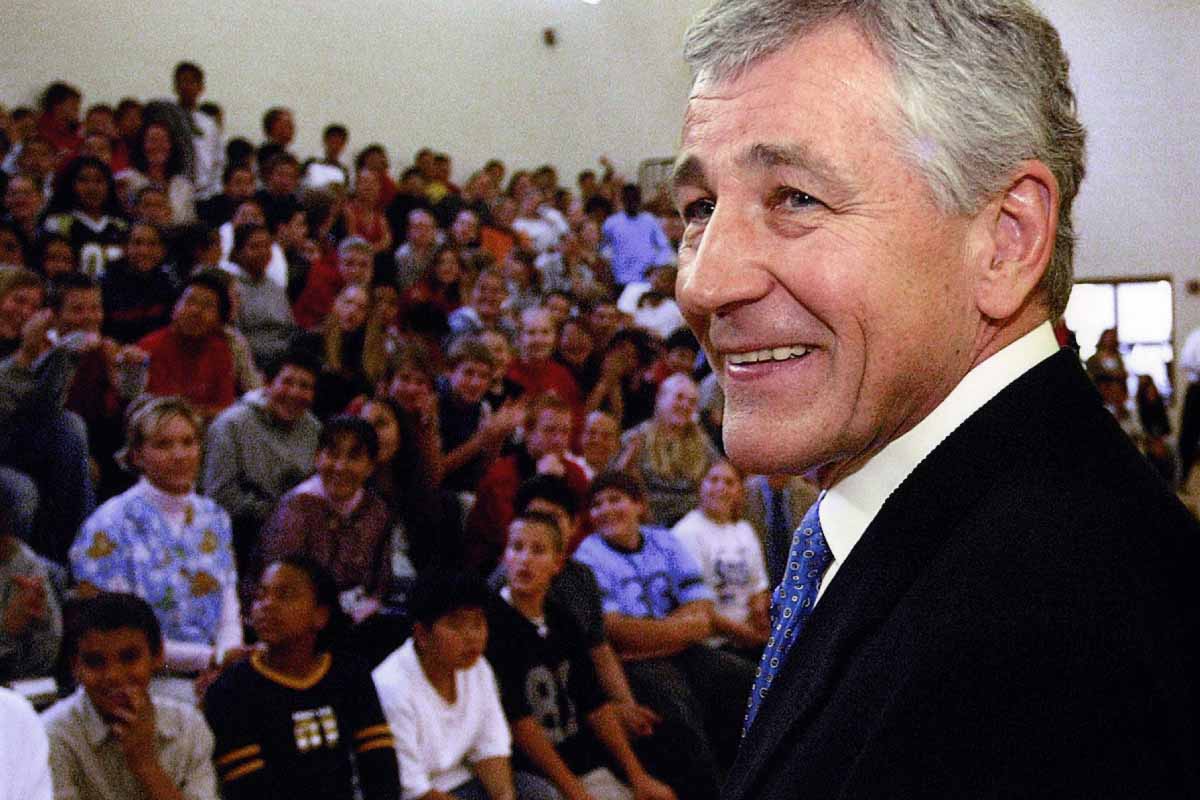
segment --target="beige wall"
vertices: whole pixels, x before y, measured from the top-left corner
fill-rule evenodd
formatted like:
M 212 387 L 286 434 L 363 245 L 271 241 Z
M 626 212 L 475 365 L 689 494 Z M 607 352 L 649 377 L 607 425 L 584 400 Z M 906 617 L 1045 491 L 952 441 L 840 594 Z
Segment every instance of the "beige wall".
M 226 107 L 228 131 L 259 140 L 261 112 L 273 104 L 293 107 L 298 123 L 296 150 L 301 156 L 318 152 L 322 126 L 336 119 L 351 128 L 351 152 L 374 140 L 384 143 L 398 164 L 426 144 L 452 153 L 458 179 L 495 155 L 514 165 L 537 165 L 550 160 L 572 176 L 607 152 L 622 170 L 633 170 L 641 158 L 672 155 L 689 80 L 678 47 L 692 10 L 686 2 L 607 1 L 593 7 L 576 0 L 356 0 L 352 3 L 307 0 L 276 4 L 241 0 L 125 0 L 121 2 L 54 0 L 8 0 L 0 5 L 0 103 L 30 103 L 49 80 L 65 78 L 84 90 L 85 102 L 114 101 L 127 94 L 145 98 L 170 94 L 170 71 L 181 58 L 195 59 L 207 69 L 208 98 Z M 542 29 L 555 27 L 559 44 L 553 50 L 542 43 Z

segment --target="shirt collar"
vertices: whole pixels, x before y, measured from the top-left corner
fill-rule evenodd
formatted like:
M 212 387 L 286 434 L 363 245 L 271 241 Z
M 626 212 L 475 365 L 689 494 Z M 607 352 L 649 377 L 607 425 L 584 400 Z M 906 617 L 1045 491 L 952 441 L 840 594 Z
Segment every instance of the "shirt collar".
M 1057 351 L 1058 345 L 1049 322 L 1045 322 L 999 351 L 971 370 L 935 409 L 912 429 L 887 445 L 860 469 L 825 492 L 819 511 L 822 530 L 836 563 L 843 562 L 891 494 L 933 450 L 961 424 L 1014 380 Z
M 359 489 L 356 494 L 346 501 L 340 503 L 333 500 L 325 487 L 320 475 L 314 475 L 300 484 L 294 490 L 299 494 L 306 494 L 320 497 L 330 504 L 341 517 L 348 517 L 356 510 L 363 500 L 365 493 L 364 489 Z
M 79 686 L 75 693 L 78 697 L 84 735 L 89 745 L 94 748 L 99 746 L 111 735 L 111 727 L 102 717 L 83 688 Z M 162 704 L 155 702 L 156 710 L 155 721 L 156 737 L 167 740 L 174 739 L 180 732 L 179 720 L 176 714 L 164 714 Z
M 143 497 L 165 515 L 178 514 L 186 515 L 193 510 L 193 501 L 197 498 L 192 490 L 183 495 L 178 495 L 167 492 L 151 484 L 143 475 L 135 486 Z

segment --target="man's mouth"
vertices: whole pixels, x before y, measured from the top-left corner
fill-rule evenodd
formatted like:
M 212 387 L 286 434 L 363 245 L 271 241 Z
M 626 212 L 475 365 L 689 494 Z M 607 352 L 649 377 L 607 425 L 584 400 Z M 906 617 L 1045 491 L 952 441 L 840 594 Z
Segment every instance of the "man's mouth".
M 779 362 L 802 357 L 810 352 L 811 348 L 801 345 L 793 345 L 768 348 L 740 353 L 730 353 L 726 355 L 726 362 L 730 365 L 739 365 L 766 362 Z

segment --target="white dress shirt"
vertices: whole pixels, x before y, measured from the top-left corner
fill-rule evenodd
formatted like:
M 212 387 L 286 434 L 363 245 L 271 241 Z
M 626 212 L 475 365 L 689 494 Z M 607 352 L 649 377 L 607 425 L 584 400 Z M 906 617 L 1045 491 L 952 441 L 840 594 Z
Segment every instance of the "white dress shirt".
M 935 409 L 912 429 L 887 445 L 860 469 L 825 492 L 819 510 L 822 531 L 834 559 L 823 577 L 817 599 L 821 598 L 837 572 L 890 495 L 936 447 L 973 414 L 1012 382 L 1039 363 L 1057 352 L 1058 344 L 1050 324 L 1046 322 L 1005 347 L 971 370 Z

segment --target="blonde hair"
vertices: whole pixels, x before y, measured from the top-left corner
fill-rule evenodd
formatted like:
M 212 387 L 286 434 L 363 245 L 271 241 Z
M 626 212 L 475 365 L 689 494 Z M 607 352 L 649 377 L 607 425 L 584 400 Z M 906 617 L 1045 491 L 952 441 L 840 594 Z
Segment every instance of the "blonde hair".
M 143 446 L 153 433 L 170 418 L 178 416 L 191 424 L 198 438 L 202 438 L 205 430 L 202 418 L 189 401 L 179 396 L 158 397 L 147 395 L 143 395 L 132 402 L 126 413 L 126 443 L 115 455 L 115 459 L 120 466 L 129 471 L 137 471 L 129 457 Z
M 362 289 L 367 297 L 367 314 L 360 368 L 372 384 L 379 381 L 388 370 L 388 355 L 385 344 L 386 338 L 386 325 L 380 314 L 376 313 L 377 304 L 372 293 L 358 285 L 350 285 L 343 288 L 338 296 L 351 289 Z M 325 364 L 331 371 L 338 372 L 343 371 L 342 348 L 343 333 L 339 327 L 336 315 L 331 312 L 325 319 L 323 337 Z
M 711 465 L 711 451 L 707 444 L 704 433 L 696 423 L 692 422 L 679 431 L 671 431 L 656 423 L 647 425 L 644 444 L 646 461 L 654 472 L 669 478 L 684 479 L 695 482 L 702 480 Z

